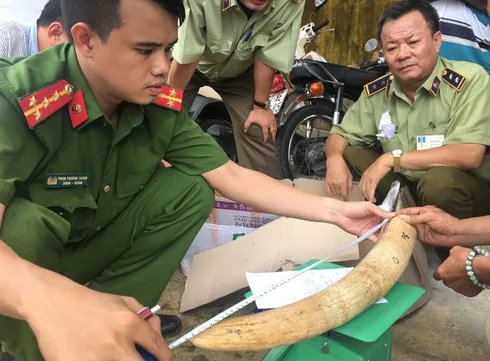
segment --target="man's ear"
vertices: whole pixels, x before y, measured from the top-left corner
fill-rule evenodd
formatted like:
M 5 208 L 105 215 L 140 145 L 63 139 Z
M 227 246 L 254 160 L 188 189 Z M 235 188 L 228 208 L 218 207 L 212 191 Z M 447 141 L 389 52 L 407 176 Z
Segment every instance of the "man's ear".
M 433 39 L 436 45 L 437 51 L 438 53 L 440 49 L 442 44 L 442 33 L 439 31 L 438 31 L 433 35 Z
M 67 41 L 68 39 L 63 26 L 60 22 L 53 22 L 48 26 L 47 31 L 49 45 L 51 46 Z
M 90 59 L 93 55 L 94 46 L 97 42 L 101 42 L 98 36 L 92 29 L 88 24 L 80 22 L 74 25 L 71 30 L 72 35 L 73 39 L 73 44 L 81 54 Z

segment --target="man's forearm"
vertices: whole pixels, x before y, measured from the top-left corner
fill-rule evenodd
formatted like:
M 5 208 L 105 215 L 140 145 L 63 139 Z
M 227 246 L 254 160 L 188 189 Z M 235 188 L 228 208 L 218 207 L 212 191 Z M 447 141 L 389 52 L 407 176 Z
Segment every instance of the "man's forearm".
M 240 167 L 230 161 L 225 165 L 215 170 L 203 175 L 210 185 L 220 193 L 226 197 L 255 208 L 261 211 L 284 216 L 313 221 L 335 223 L 337 216 L 341 213 L 343 203 L 334 199 L 321 197 L 295 189 L 295 188 L 272 179 L 260 173 Z
M 255 59 L 254 66 L 254 80 L 255 88 L 254 99 L 259 102 L 265 103 L 268 101 L 274 78 L 276 70 L 272 68 L 265 64 Z
M 180 64 L 175 60 L 173 60 L 171 66 L 168 78 L 168 83 L 171 87 L 184 90 L 187 86 L 191 79 L 195 71 L 200 59 L 195 62 L 188 64 Z
M 472 247 L 478 245 L 490 245 L 490 216 L 485 216 L 481 217 L 476 217 L 465 219 L 458 221 L 457 234 L 461 240 L 458 245 L 465 247 Z
M 333 157 L 339 156 L 342 157 L 345 149 L 348 145 L 349 144 L 345 138 L 338 134 L 330 134 L 326 140 L 325 149 L 327 160 Z
M 451 144 L 431 149 L 418 151 L 414 151 L 403 153 L 400 164 L 402 169 L 424 171 L 434 167 L 447 166 L 463 170 L 471 171 L 476 169 L 480 166 L 484 156 L 485 150 L 485 146 L 477 144 Z
M 5 205 L 0 203 L 0 228 L 1 230 L 2 222 L 5 210 Z
M 32 271 L 35 266 L 17 256 L 13 250 L 0 240 L 0 314 L 19 319 L 25 319 L 25 316 L 27 307 L 25 303 L 26 295 L 36 287 L 33 280 Z

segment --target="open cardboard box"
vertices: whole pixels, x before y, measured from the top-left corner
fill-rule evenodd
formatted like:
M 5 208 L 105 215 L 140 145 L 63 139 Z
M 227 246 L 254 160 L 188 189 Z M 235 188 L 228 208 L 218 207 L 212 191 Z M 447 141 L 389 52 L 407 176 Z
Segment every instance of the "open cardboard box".
M 321 259 L 351 243 L 356 238 L 334 225 L 282 217 L 269 223 L 234 241 L 213 249 L 194 255 L 192 264 L 181 301 L 180 312 L 188 311 L 216 300 L 247 286 L 245 272 L 265 272 L 276 271 L 287 265 L 298 265 L 313 259 Z M 400 281 L 424 288 L 426 293 L 407 313 L 411 312 L 427 302 L 431 295 L 428 279 L 429 274 L 425 252 L 418 241 L 412 259 Z M 329 260 L 329 262 L 339 262 L 346 265 L 355 266 L 373 246 L 370 241 L 365 241 L 358 245 Z M 304 191 L 325 196 L 324 181 L 297 179 L 290 185 Z M 348 201 L 356 201 L 363 200 L 356 185 Z M 411 201 L 411 197 L 406 198 L 406 203 Z M 405 203 L 404 207 L 413 206 Z

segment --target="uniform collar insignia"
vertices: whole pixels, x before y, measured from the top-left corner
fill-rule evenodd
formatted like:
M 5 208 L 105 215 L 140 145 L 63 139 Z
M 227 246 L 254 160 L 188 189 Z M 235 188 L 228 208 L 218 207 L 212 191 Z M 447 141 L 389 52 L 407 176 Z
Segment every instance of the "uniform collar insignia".
M 433 96 L 437 96 L 438 92 L 439 92 L 440 86 L 441 81 L 438 76 L 435 76 L 433 79 L 432 84 L 430 88 L 430 91 Z
M 224 11 L 230 8 L 231 6 L 231 0 L 223 0 L 223 5 L 222 10 Z

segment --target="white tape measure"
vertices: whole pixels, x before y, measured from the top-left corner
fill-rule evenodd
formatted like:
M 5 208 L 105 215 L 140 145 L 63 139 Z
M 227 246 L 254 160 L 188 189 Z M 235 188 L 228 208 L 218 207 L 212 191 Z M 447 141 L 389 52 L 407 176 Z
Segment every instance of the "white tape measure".
M 271 285 L 264 289 L 260 292 L 236 304 L 195 328 L 169 345 L 169 349 L 173 349 L 188 341 L 199 334 L 223 320 L 241 309 L 274 290 L 292 280 L 304 274 L 313 268 L 330 259 L 344 252 L 350 248 L 358 244 L 368 238 L 382 228 L 390 219 L 386 219 L 365 233 L 345 247 L 337 251 L 325 258 L 315 263 L 300 271 L 296 272 L 292 275 L 284 279 L 277 283 Z

